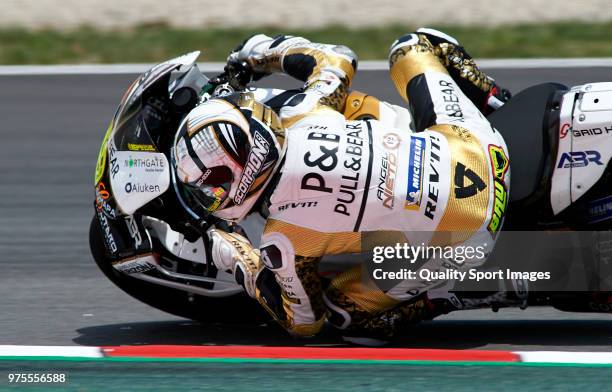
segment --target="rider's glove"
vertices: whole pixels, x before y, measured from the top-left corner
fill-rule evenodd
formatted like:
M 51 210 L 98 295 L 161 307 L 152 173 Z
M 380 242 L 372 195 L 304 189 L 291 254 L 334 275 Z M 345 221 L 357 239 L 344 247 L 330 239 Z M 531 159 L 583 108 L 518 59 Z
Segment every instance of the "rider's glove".
M 269 48 L 274 39 L 264 34 L 257 34 L 245 40 L 232 51 L 228 57 L 227 62 L 229 64 L 233 62 L 247 62 L 254 72 L 263 72 L 265 53 Z
M 256 81 L 269 74 L 269 72 L 265 69 L 266 65 L 265 57 L 267 51 L 274 40 L 273 38 L 263 34 L 257 34 L 245 40 L 231 52 L 227 59 L 227 64 L 226 68 L 231 69 L 238 69 L 241 67 L 249 67 L 249 76 L 252 81 Z
M 241 235 L 236 233 L 230 233 L 215 229 L 209 229 L 207 233 L 211 243 L 211 253 L 212 261 L 218 269 L 233 273 L 238 284 L 242 285 L 249 296 L 255 298 L 256 294 L 256 287 L 255 283 L 257 276 L 264 266 L 260 262 L 259 250 L 253 248 L 248 239 Z

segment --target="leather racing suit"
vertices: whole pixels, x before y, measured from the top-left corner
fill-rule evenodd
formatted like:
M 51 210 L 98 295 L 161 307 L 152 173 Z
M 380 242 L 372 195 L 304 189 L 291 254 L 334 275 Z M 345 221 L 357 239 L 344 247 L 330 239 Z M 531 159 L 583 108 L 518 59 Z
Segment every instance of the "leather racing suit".
M 402 304 L 445 281 L 403 280 L 386 289 L 372 283 L 365 268 L 355 267 L 335 277 L 327 288 L 323 289 L 318 270 L 319 262 L 324 255 L 363 253 L 365 257 L 376 246 L 400 243 L 453 246 L 484 246 L 486 254 L 491 250 L 502 223 L 508 195 L 509 173 L 508 153 L 503 138 L 489 123 L 480 110 L 497 90 L 494 82 L 479 70 L 474 62 L 453 38 L 434 30 L 422 29 L 397 39 L 390 51 L 390 74 L 397 90 L 407 104 L 408 110 L 349 90 L 357 67 L 356 55 L 346 47 L 313 43 L 298 37 L 279 37 L 262 40 L 246 57 L 253 70 L 264 73 L 283 72 L 305 82 L 304 90 L 284 103 L 279 113 L 286 131 L 286 153 L 279 177 L 267 200 L 268 215 L 260 247 L 261 256 L 237 236 L 221 232 L 215 234 L 226 239 L 244 256 L 256 279 L 250 293 L 291 333 L 302 336 L 313 335 L 321 329 L 326 317 L 337 327 L 355 332 L 381 332 L 391 335 L 413 316 L 414 307 L 408 310 Z M 439 256 L 422 261 L 418 267 L 432 270 L 473 268 L 482 264 L 485 258 L 469 258 L 461 263 Z M 244 284 L 244 276 L 236 279 Z

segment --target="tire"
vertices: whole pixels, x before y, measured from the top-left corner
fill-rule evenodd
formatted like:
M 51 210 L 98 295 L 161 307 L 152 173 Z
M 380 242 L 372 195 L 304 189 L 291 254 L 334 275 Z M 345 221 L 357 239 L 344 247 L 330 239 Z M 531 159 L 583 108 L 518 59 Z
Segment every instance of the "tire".
M 111 262 L 105 256 L 105 248 L 99 222 L 94 215 L 90 225 L 89 236 L 90 251 L 96 263 L 105 276 L 113 282 L 119 288 L 136 299 L 148 305 L 173 315 L 208 323 L 230 323 L 259 324 L 271 319 L 263 309 L 252 299 L 243 293 L 228 297 L 216 298 L 194 295 L 191 300 L 186 292 L 133 278 L 112 268 Z

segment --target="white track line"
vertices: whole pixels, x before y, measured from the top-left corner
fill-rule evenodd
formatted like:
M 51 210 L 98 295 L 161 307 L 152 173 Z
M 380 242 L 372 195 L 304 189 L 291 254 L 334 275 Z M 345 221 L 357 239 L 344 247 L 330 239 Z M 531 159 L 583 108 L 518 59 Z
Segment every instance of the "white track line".
M 67 346 L 30 346 L 8 345 L 0 345 L 0 356 L 7 357 L 77 357 L 100 358 L 104 356 L 100 347 Z
M 139 74 L 151 68 L 153 64 L 80 64 L 78 65 L 10 65 L 0 66 L 0 75 L 85 75 L 108 74 Z M 482 59 L 476 61 L 482 69 L 542 69 L 567 68 L 612 67 L 612 58 L 571 58 L 569 59 Z M 360 61 L 358 70 L 375 71 L 388 71 L 388 61 Z M 223 69 L 224 63 L 218 62 L 198 63 L 202 72 L 219 72 Z
M 477 59 L 476 61 L 479 67 L 485 69 L 535 69 L 566 68 L 578 68 L 601 67 L 612 67 L 612 58 L 535 58 L 533 59 Z M 359 63 L 359 70 L 388 70 L 388 61 L 363 61 Z
M 557 351 L 513 351 L 513 353 L 519 356 L 520 362 L 527 363 L 560 364 L 591 364 L 608 365 L 612 364 L 612 352 L 579 352 Z M 5 358 L 10 357 L 74 357 L 103 358 L 105 356 L 101 347 L 67 346 L 30 346 L 8 345 L 0 345 L 0 356 Z
M 542 363 L 555 363 L 578 364 L 612 364 L 612 352 L 575 352 L 553 351 L 528 351 L 526 352 L 514 352 L 521 357 L 521 362 Z

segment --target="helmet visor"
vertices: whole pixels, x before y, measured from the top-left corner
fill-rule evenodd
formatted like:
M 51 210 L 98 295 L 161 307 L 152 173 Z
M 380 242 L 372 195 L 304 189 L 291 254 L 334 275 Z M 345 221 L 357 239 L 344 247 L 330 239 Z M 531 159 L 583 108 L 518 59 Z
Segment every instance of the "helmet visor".
M 202 209 L 198 212 L 206 215 L 211 214 L 221 207 L 228 197 L 231 189 L 232 175 L 231 170 L 227 167 L 220 167 L 208 168 L 199 179 L 191 183 L 186 183 L 184 188 L 186 197 L 192 201 L 191 206 L 196 205 Z

